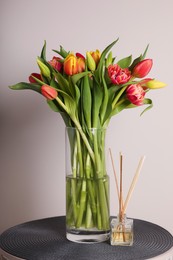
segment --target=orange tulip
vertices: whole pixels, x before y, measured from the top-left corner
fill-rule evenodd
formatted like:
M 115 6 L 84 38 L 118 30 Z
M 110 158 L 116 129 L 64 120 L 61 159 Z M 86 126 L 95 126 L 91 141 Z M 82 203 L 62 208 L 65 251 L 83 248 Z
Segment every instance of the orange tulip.
M 80 73 L 84 71 L 85 71 L 85 57 L 80 53 L 76 53 L 77 60 L 78 64 L 78 73 Z
M 64 72 L 68 75 L 73 75 L 78 73 L 78 64 L 77 57 L 73 54 L 72 53 L 70 54 L 65 58 L 64 63 Z

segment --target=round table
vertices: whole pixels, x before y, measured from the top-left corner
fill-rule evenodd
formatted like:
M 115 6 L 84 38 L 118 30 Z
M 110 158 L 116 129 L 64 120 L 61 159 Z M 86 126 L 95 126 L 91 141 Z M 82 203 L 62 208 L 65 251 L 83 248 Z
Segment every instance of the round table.
M 95 259 L 104 260 L 138 260 L 149 259 L 155 257 L 163 256 L 166 252 L 172 252 L 173 238 L 169 232 L 161 227 L 152 223 L 142 220 L 134 219 L 134 242 L 133 246 L 126 247 L 122 246 L 111 246 L 109 240 L 105 242 L 92 244 L 80 244 L 69 241 L 66 238 L 65 223 L 65 219 L 64 215 L 59 217 L 55 217 L 37 220 L 18 225 L 11 228 L 2 233 L 0 240 L 1 256 L 3 260 L 10 259 L 45 260 L 91 260 Z M 160 259 L 168 259 L 172 260 L 172 253 L 171 253 L 170 258 L 157 258 Z

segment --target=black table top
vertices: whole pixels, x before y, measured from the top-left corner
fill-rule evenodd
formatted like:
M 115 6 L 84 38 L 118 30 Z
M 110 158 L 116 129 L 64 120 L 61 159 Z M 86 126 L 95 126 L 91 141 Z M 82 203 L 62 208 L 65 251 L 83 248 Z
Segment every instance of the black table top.
M 66 238 L 65 223 L 65 216 L 56 217 L 37 220 L 18 225 L 7 230 L 0 237 L 0 248 L 10 254 L 17 257 L 29 260 L 82 260 L 91 260 L 95 259 L 102 260 L 139 260 L 148 259 L 162 254 L 169 250 L 173 245 L 173 237 L 168 231 L 157 225 L 143 220 L 134 219 L 134 243 L 132 247 L 111 246 L 109 240 L 105 242 L 93 244 L 80 244 L 69 241 Z

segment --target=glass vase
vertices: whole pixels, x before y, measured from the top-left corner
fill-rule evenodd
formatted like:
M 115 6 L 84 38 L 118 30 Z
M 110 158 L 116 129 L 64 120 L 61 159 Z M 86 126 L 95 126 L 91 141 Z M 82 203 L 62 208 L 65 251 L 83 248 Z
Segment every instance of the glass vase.
M 110 231 L 110 227 L 109 220 L 110 216 L 109 211 L 109 178 L 106 171 L 105 148 L 105 143 L 106 129 L 98 129 L 94 128 L 90 129 L 80 129 L 68 127 L 66 129 L 66 236 L 68 240 L 80 243 L 95 243 L 104 241 L 109 239 Z

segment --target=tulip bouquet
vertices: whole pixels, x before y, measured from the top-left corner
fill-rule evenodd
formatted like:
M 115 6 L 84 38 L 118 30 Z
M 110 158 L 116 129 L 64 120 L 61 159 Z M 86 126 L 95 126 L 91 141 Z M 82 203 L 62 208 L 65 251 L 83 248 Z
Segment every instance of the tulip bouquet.
M 37 59 L 37 63 L 41 73 L 32 73 L 29 77 L 29 82 L 22 82 L 9 87 L 14 90 L 25 89 L 31 89 L 41 94 L 47 99 L 47 103 L 53 111 L 60 112 L 67 128 L 75 128 L 75 134 L 71 134 L 68 129 L 67 131 L 71 149 L 71 169 L 70 178 L 67 179 L 67 222 L 68 228 L 79 228 L 84 227 L 87 229 L 95 228 L 99 230 L 109 230 L 109 225 L 108 184 L 104 156 L 104 146 L 105 130 L 108 125 L 112 116 L 116 115 L 123 110 L 145 105 L 147 106 L 142 113 L 152 107 L 152 100 L 145 97 L 150 89 L 156 89 L 166 86 L 162 82 L 149 78 L 145 78 L 152 68 L 152 59 L 146 59 L 147 47 L 143 54 L 133 60 L 131 55 L 117 61 L 112 54 L 111 49 L 118 39 L 104 49 L 101 54 L 99 50 L 87 52 L 85 56 L 80 53 L 67 52 L 61 45 L 59 50 L 53 50 L 59 55 L 54 57 L 48 62 L 46 58 L 46 42 L 45 42 L 40 55 Z M 101 129 L 101 131 L 95 131 L 95 129 Z M 94 180 L 99 180 L 97 184 Z

